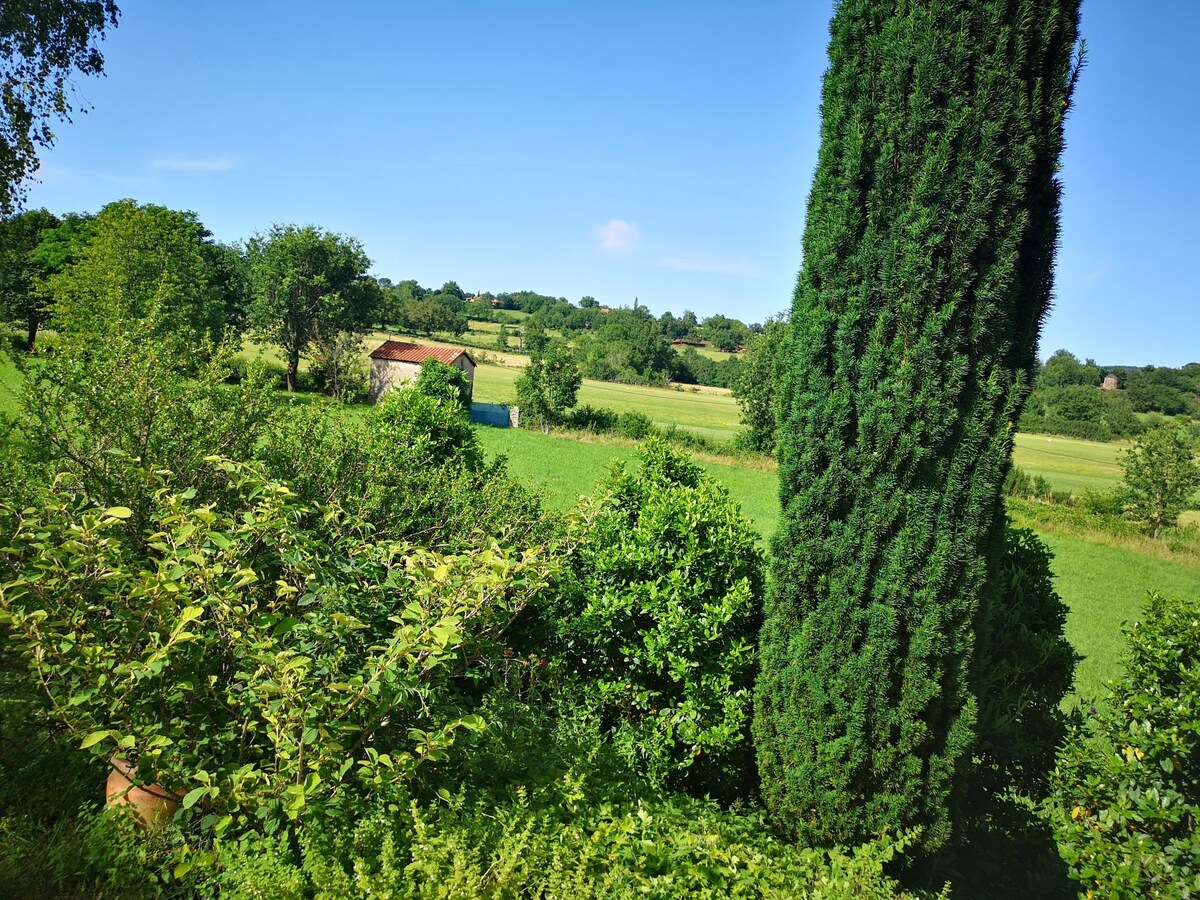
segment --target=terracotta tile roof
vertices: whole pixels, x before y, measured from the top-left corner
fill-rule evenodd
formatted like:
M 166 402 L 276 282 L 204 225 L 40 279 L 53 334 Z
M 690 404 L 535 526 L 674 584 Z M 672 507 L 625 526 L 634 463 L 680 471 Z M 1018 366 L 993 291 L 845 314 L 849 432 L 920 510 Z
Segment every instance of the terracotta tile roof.
M 369 358 L 414 363 L 421 363 L 428 359 L 435 359 L 446 364 L 452 364 L 464 354 L 474 365 L 474 361 L 462 348 L 438 347 L 388 340 L 370 354 Z

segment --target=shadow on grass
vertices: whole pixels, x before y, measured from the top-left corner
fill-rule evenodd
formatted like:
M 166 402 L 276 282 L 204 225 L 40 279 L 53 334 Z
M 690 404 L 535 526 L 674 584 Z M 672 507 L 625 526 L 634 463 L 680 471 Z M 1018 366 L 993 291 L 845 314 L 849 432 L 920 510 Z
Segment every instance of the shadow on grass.
M 1078 885 L 1070 879 L 1065 865 L 1059 856 L 1050 828 L 1026 802 L 1006 798 L 994 802 L 991 810 L 977 821 L 963 828 L 962 841 L 914 868 L 902 879 L 916 889 L 936 890 L 949 883 L 952 897 L 976 900 L 1071 900 L 1078 896 Z

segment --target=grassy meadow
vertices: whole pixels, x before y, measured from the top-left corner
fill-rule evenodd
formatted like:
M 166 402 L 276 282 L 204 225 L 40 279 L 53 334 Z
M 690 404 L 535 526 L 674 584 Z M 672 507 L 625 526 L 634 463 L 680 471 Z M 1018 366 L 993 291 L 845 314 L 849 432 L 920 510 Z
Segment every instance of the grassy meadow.
M 631 410 L 643 413 L 660 427 L 676 426 L 715 441 L 730 441 L 741 429 L 737 404 L 729 390 L 711 387 L 674 389 L 629 385 L 584 379 L 578 394 L 578 403 L 622 411 Z M 476 401 L 485 403 L 514 404 L 516 400 L 515 381 L 520 372 L 519 367 L 482 364 L 476 368 L 474 395 Z
M 1032 475 L 1044 477 L 1055 490 L 1068 490 L 1078 494 L 1085 490 L 1104 491 L 1114 489 L 1123 475 L 1118 460 L 1118 453 L 1131 445 L 1127 442 L 1104 443 L 1064 437 L 1032 434 L 1017 434 L 1015 438 L 1014 463 Z
M 1121 624 L 1137 617 L 1147 592 L 1154 589 L 1168 595 L 1194 595 L 1200 592 L 1200 560 L 1160 558 L 1126 547 L 1112 546 L 1043 529 L 1040 535 L 1053 552 L 1057 588 L 1070 610 L 1067 635 L 1083 659 L 1077 671 L 1076 686 L 1081 700 L 1102 696 L 1104 683 L 1119 672 L 1122 642 Z M 599 440 L 583 441 L 564 436 L 519 430 L 478 427 L 477 434 L 488 453 L 506 455 L 512 473 L 541 489 L 549 506 L 559 509 L 571 508 L 581 496 L 589 493 L 614 463 L 634 461 L 636 451 L 630 442 Z M 777 475 L 774 471 L 701 460 L 703 467 L 727 489 L 765 539 L 774 534 L 779 518 Z M 1083 469 L 1093 464 L 1097 445 L 1083 448 L 1077 466 Z M 1020 436 L 1018 442 L 1037 448 L 1038 436 Z M 1085 446 L 1091 442 L 1071 441 Z

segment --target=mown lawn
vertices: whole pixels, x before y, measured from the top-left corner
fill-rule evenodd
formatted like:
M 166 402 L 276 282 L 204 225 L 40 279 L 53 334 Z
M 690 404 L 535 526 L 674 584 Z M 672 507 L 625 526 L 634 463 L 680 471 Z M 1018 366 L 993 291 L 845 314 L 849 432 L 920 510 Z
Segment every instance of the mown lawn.
M 1052 565 L 1058 591 L 1070 609 L 1066 635 L 1083 658 L 1076 672 L 1076 689 L 1082 699 L 1103 696 L 1104 684 L 1119 673 L 1122 642 L 1121 625 L 1138 617 L 1148 591 L 1156 590 L 1168 596 L 1200 596 L 1200 570 L 1176 563 L 1158 560 L 1127 550 L 1093 544 L 1077 538 L 1053 534 L 1041 534 L 1042 539 L 1056 555 Z
M 1064 437 L 1030 434 L 1017 434 L 1015 438 L 1014 463 L 1031 475 L 1044 477 L 1054 490 L 1068 490 L 1080 494 L 1083 490 L 1106 491 L 1115 488 L 1122 476 L 1117 454 L 1131 445 L 1125 442 L 1104 443 Z
M 0 416 L 15 414 L 17 407 L 16 391 L 20 381 L 20 376 L 11 358 L 5 353 L 0 353 Z
M 489 454 L 502 454 L 508 457 L 510 471 L 519 478 L 542 489 L 548 506 L 558 509 L 571 508 L 582 495 L 591 493 L 597 483 L 616 462 L 624 462 L 631 465 L 636 462 L 636 450 L 627 444 L 602 441 L 583 441 L 560 435 L 548 435 L 521 429 L 499 429 L 480 426 L 476 430 L 482 446 Z M 771 535 L 777 527 L 779 517 L 776 474 L 772 471 L 756 470 L 733 465 L 700 461 L 701 466 L 720 482 L 741 505 L 745 514 L 762 534 Z

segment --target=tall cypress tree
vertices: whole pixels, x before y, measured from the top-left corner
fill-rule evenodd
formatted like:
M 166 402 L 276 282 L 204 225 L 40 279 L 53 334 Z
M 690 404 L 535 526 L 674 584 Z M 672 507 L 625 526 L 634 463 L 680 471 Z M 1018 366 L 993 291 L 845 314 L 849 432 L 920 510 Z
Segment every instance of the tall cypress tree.
M 975 707 L 969 684 L 973 619 L 1002 535 L 1000 492 L 1042 320 L 1049 309 L 1058 226 L 1063 121 L 1073 93 L 1079 0 L 841 0 L 835 11 L 822 104 L 822 144 L 807 214 L 803 262 L 781 369 L 779 450 L 783 520 L 773 544 L 773 586 L 766 605 L 755 728 L 764 797 L 778 825 L 800 839 L 821 843 L 866 840 L 888 827 L 922 825 L 927 849 L 943 844 L 950 832 L 949 800 L 972 744 Z

